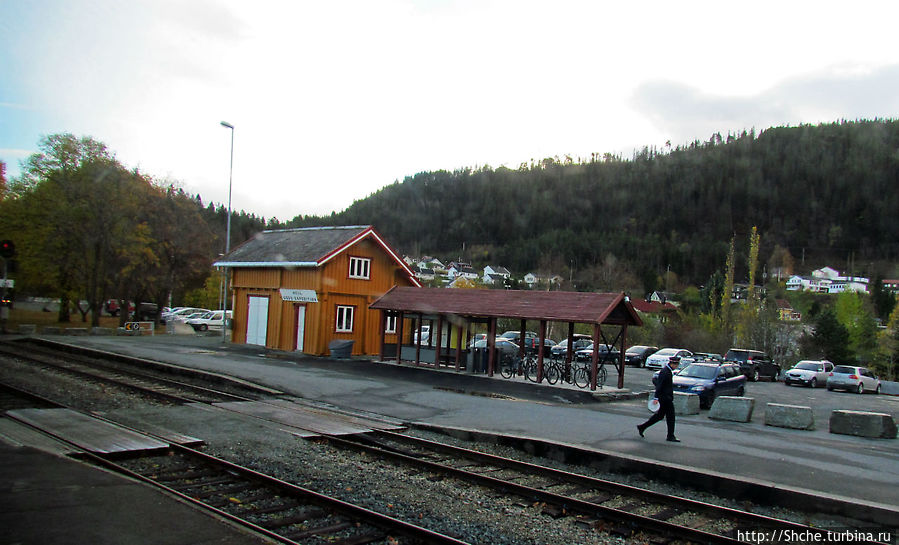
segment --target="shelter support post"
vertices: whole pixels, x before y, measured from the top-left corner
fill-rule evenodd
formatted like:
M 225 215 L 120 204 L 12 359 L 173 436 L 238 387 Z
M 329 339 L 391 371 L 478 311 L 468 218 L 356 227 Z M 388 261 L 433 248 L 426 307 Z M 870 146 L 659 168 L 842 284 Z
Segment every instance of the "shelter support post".
M 525 355 L 526 327 L 526 320 L 522 319 L 520 322 L 520 335 L 518 340 L 519 344 L 519 357 L 523 359 Z
M 415 342 L 416 347 L 415 356 L 415 366 L 418 366 L 420 362 L 421 342 L 422 332 L 423 316 L 419 313 L 417 321 L 417 334 Z
M 594 324 L 593 331 L 593 343 L 592 364 L 590 384 L 590 390 L 596 390 L 597 386 L 598 363 L 599 351 L 599 342 L 601 331 L 599 324 Z
M 400 311 L 397 318 L 397 330 L 396 334 L 397 338 L 396 347 L 396 360 L 397 364 L 401 364 L 401 357 L 403 341 L 404 331 L 404 313 Z
M 442 355 L 442 349 L 443 341 L 442 343 L 443 323 L 443 314 L 438 315 L 437 321 L 436 342 L 435 359 L 434 364 L 435 368 L 439 368 L 440 366 Z
M 391 311 L 381 311 L 380 315 L 381 319 L 380 328 L 380 339 L 379 360 L 383 362 L 386 358 L 385 356 L 386 340 L 386 331 L 387 327 L 388 315 Z
M 538 338 L 538 343 L 536 348 L 537 352 L 537 382 L 542 383 L 544 372 L 544 343 L 546 335 L 547 321 L 541 319 L 540 324 Z
M 488 376 L 492 377 L 494 375 L 495 357 L 495 342 L 497 323 L 496 318 L 491 317 L 489 319 L 487 343 L 488 353 Z
M 461 324 L 457 326 L 457 338 L 455 360 L 455 366 L 457 372 L 461 370 L 461 357 L 463 346 L 463 328 Z
M 618 374 L 618 378 L 617 389 L 624 389 L 625 358 L 625 355 L 627 343 L 627 324 L 622 325 L 622 331 L 620 349 L 618 364 L 619 365 Z

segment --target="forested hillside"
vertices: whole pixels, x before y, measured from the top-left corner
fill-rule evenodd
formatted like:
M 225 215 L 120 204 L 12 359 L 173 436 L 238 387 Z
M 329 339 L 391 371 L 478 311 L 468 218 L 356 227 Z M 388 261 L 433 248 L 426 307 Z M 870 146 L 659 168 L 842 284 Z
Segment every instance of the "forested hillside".
M 899 258 L 899 121 L 879 120 L 768 129 L 759 134 L 715 135 L 708 141 L 666 150 L 644 149 L 628 160 L 607 155 L 583 162 L 550 158 L 516 169 L 487 167 L 454 171 L 424 172 L 388 186 L 331 217 L 295 217 L 288 226 L 332 224 L 372 224 L 402 251 L 499 263 L 520 274 L 532 270 L 580 277 L 582 289 L 652 288 L 667 268 L 687 282 L 701 283 L 723 267 L 730 241 L 735 236 L 739 257 L 754 225 L 761 235 L 761 262 L 772 268 L 800 261 L 858 267 L 857 273 L 874 274 L 866 269 Z M 745 263 L 738 263 L 737 275 L 745 274 Z

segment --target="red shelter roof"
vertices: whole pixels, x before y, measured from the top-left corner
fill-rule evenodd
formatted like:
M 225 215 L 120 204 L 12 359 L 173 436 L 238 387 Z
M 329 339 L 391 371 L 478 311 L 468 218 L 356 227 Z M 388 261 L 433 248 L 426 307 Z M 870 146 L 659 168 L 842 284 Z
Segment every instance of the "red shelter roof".
M 583 292 L 458 289 L 402 287 L 396 286 L 370 305 L 371 309 L 396 311 L 427 315 L 455 315 L 469 317 L 498 317 L 597 324 L 642 326 L 642 321 L 623 293 L 593 293 Z

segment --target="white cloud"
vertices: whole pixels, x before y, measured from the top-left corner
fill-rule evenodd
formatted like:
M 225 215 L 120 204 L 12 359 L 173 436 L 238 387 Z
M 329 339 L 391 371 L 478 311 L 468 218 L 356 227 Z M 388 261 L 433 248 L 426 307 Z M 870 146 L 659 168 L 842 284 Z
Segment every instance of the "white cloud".
M 641 4 L 561 0 L 553 3 L 503 0 L 464 2 L 417 0 L 294 2 L 89 0 L 37 3 L 11 0 L 24 24 L 5 27 L 7 55 L 15 55 L 16 93 L 0 95 L 0 102 L 24 105 L 41 118 L 40 131 L 90 135 L 106 143 L 123 162 L 157 176 L 180 180 L 186 190 L 222 204 L 228 199 L 230 132 L 218 124 L 223 119 L 235 124 L 233 207 L 288 220 L 295 215 L 336 211 L 394 181 L 417 172 L 488 164 L 509 166 L 549 156 L 589 157 L 592 152 L 630 153 L 635 147 L 708 138 L 712 132 L 821 120 L 895 115 L 895 71 L 899 58 L 892 33 L 871 31 L 868 19 L 894 20 L 899 4 L 865 1 L 852 4 L 759 1 L 751 5 L 703 1 L 684 4 L 651 1 Z M 0 125 L 0 146 L 19 149 L 36 144 L 39 133 L 13 142 Z

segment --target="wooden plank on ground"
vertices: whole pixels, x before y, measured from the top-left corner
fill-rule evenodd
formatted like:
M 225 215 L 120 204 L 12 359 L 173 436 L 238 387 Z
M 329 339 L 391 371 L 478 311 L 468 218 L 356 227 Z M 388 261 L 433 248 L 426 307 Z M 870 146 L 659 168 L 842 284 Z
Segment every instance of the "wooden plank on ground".
M 7 418 L 0 418 L 0 441 L 4 442 L 16 447 L 31 447 L 42 451 L 65 456 L 83 451 L 44 434 L 35 429 L 20 422 Z
M 87 451 L 100 454 L 168 448 L 169 444 L 69 409 L 53 409 L 24 409 L 8 411 L 7 415 L 11 418 L 20 421 L 64 439 Z
M 284 425 L 317 433 L 332 435 L 342 435 L 363 433 L 372 431 L 373 420 L 362 422 L 342 414 L 319 411 L 298 405 L 285 406 L 281 404 L 270 402 L 225 402 L 213 404 L 215 406 L 243 414 L 277 422 Z
M 406 428 L 402 424 L 392 423 L 384 421 L 367 418 L 361 415 L 354 415 L 331 411 L 326 409 L 298 403 L 282 399 L 266 401 L 269 403 L 275 404 L 293 410 L 299 410 L 319 415 L 323 418 L 330 419 L 339 419 L 349 424 L 379 430 L 401 430 Z

